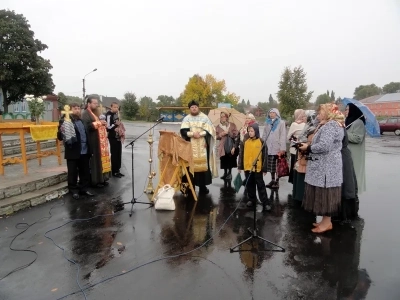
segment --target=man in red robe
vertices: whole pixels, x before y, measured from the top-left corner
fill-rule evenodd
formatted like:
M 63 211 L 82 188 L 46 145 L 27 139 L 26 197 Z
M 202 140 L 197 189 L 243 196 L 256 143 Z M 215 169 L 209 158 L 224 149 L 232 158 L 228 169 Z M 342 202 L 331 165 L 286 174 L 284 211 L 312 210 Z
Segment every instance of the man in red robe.
M 107 136 L 107 132 L 106 128 L 107 122 L 99 119 L 100 113 L 98 109 L 99 105 L 97 99 L 92 96 L 88 96 L 86 109 L 82 112 L 82 120 L 88 133 L 88 141 L 91 152 L 90 164 L 91 174 L 91 183 L 93 186 L 102 187 L 108 185 L 107 180 L 109 179 L 111 170 L 110 153 Z

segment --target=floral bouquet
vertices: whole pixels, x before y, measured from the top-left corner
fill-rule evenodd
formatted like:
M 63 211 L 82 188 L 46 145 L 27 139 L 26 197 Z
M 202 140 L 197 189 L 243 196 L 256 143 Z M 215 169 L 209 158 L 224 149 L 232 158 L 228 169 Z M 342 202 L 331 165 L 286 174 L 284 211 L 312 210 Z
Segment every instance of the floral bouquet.
M 37 124 L 39 120 L 39 118 L 43 113 L 45 110 L 44 100 L 46 99 L 46 96 L 33 97 L 35 96 L 33 95 L 25 95 L 24 97 L 28 104 L 30 112 L 32 117 L 35 117 Z

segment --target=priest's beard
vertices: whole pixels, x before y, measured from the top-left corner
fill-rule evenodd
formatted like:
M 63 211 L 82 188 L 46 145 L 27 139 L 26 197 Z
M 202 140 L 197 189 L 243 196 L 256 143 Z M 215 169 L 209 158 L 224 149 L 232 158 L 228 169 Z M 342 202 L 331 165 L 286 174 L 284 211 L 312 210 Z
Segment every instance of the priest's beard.
M 192 113 L 194 112 L 189 113 L 193 116 L 195 116 L 199 115 L 200 111 L 197 111 L 197 113 Z
M 95 109 L 91 111 L 98 117 L 101 115 L 101 111 L 99 107 L 98 107 Z

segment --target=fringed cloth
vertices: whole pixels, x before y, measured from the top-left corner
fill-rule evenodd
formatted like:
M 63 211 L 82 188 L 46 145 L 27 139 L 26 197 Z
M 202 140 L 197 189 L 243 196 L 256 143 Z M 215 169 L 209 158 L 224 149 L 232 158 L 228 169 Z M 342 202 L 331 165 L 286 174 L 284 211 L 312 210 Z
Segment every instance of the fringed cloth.
M 98 117 L 88 108 L 87 110 L 91 116 L 95 121 L 93 122 L 93 126 L 97 129 L 100 143 L 99 144 L 101 157 L 102 169 L 102 174 L 106 173 L 111 172 L 111 166 L 110 153 L 106 127 L 102 125 Z
M 303 206 L 305 210 L 312 212 L 317 215 L 322 216 L 337 216 L 339 213 L 341 205 L 341 187 L 336 187 L 326 188 L 314 186 L 309 184 L 305 183 L 305 190 L 303 202 Z
M 124 144 L 125 138 L 125 134 L 126 130 L 123 123 L 121 121 L 120 125 L 115 128 L 115 131 L 118 135 L 122 143 L 123 144 Z
M 160 138 L 158 146 L 159 169 L 160 179 L 161 181 L 161 174 L 163 180 L 162 185 L 169 183 L 172 178 L 176 166 L 177 166 L 180 159 L 184 161 L 185 166 L 188 167 L 190 173 L 194 174 L 194 163 L 193 159 L 191 143 L 183 139 L 174 132 L 166 131 L 160 131 Z M 181 178 L 183 174 L 182 169 L 177 176 L 177 178 Z M 177 188 L 175 181 L 171 185 Z
M 77 142 L 76 132 L 75 131 L 74 124 L 69 120 L 64 120 L 63 124 L 61 126 L 61 130 L 63 134 L 63 142 L 68 145 L 70 145 L 76 142 Z

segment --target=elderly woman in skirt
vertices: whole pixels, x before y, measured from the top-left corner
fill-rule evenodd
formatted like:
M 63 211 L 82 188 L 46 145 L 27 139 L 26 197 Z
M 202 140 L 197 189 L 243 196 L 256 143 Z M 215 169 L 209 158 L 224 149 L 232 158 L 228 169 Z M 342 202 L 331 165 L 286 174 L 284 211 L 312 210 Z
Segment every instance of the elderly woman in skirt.
M 239 146 L 237 139 L 239 138 L 238 131 L 234 123 L 229 122 L 229 117 L 228 113 L 221 112 L 220 117 L 220 123 L 216 127 L 216 134 L 217 138 L 220 142 L 218 148 L 218 154 L 220 158 L 220 168 L 224 170 L 224 173 L 221 179 L 226 180 L 232 180 L 231 172 L 232 168 L 237 168 L 237 157 L 239 153 L 238 144 Z M 228 145 L 231 145 L 228 150 L 227 147 Z
M 312 212 L 317 215 L 323 215 L 321 223 L 314 223 L 314 228 L 311 230 L 316 233 L 322 233 L 332 229 L 331 216 L 335 216 L 340 212 L 341 198 L 341 188 L 343 180 L 342 165 L 342 157 L 341 152 L 344 135 L 344 116 L 339 110 L 337 105 L 332 103 L 328 103 L 320 106 L 317 117 L 320 121 L 320 125 L 313 138 L 311 144 L 305 143 L 298 148 L 309 153 L 310 158 L 307 162 L 307 166 L 305 180 L 305 193 L 303 201 L 303 207 L 308 211 Z
M 268 115 L 264 129 L 262 140 L 265 141 L 268 149 L 268 153 L 267 172 L 271 173 L 271 182 L 265 186 L 271 189 L 279 189 L 279 178 L 276 177 L 277 160 L 279 156 L 286 155 L 286 127 L 285 122 L 281 119 L 279 110 L 275 108 L 269 109 Z

